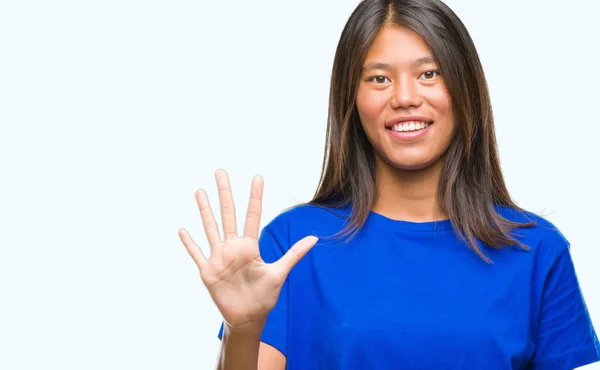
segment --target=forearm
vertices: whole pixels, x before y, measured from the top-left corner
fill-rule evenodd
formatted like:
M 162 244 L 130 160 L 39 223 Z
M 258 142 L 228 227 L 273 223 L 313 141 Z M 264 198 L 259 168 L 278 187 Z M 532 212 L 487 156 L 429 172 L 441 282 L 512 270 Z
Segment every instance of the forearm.
M 223 333 L 221 347 L 217 363 L 217 370 L 257 370 L 258 358 L 262 326 L 250 332 L 233 332 L 225 327 Z

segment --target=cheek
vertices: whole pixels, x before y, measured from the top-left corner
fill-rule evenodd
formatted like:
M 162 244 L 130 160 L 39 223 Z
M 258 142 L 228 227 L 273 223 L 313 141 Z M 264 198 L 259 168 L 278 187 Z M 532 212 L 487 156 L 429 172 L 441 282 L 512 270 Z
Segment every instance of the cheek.
M 447 114 L 451 114 L 452 106 L 451 102 L 451 98 L 449 94 L 445 88 L 441 87 L 429 92 L 428 97 L 429 104 L 436 110 L 438 114 L 444 116 Z
M 356 101 L 357 108 L 360 118 L 364 125 L 370 126 L 371 125 L 378 125 L 382 118 L 382 114 L 387 100 L 383 94 L 378 94 L 372 91 L 368 92 L 359 88 L 357 95 L 357 103 Z
M 441 124 L 437 127 L 450 136 L 452 136 L 455 130 L 455 121 L 451 97 L 445 88 L 440 87 L 440 88 L 430 91 L 427 97 L 427 103 L 433 108 L 437 122 Z

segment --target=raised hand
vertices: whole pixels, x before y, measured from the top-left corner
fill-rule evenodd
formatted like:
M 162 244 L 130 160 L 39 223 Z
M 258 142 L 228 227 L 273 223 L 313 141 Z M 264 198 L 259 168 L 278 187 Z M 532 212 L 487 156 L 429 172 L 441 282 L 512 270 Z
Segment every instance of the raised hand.
M 239 237 L 237 233 L 235 209 L 228 176 L 224 170 L 217 170 L 215 175 L 217 182 L 222 220 L 224 238 L 222 239 L 205 191 L 200 189 L 195 194 L 211 252 L 208 260 L 184 228 L 179 230 L 179 236 L 187 250 L 198 266 L 202 280 L 223 317 L 230 330 L 243 331 L 251 331 L 262 330 L 265 319 L 276 303 L 282 286 L 291 269 L 317 242 L 317 237 L 307 236 L 296 243 L 277 261 L 271 264 L 264 263 L 260 255 L 258 242 L 264 183 L 260 176 L 255 176 L 252 181 L 250 200 L 247 211 L 243 235 Z

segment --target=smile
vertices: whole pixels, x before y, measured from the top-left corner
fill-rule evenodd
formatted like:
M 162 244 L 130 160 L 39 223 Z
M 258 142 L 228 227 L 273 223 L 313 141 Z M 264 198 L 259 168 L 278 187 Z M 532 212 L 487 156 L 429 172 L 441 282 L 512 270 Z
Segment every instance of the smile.
M 404 122 L 393 125 L 391 129 L 398 132 L 402 132 L 415 131 L 427 128 L 433 122 L 413 121 L 408 121 Z
M 412 141 L 420 138 L 424 136 L 429 132 L 433 122 L 413 121 L 408 121 L 396 124 L 391 127 L 386 129 L 394 139 L 402 141 Z

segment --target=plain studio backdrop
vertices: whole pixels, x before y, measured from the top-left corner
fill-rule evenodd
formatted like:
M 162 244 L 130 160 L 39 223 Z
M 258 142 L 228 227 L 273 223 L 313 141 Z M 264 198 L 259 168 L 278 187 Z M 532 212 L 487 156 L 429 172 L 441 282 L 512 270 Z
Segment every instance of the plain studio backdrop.
M 330 72 L 341 30 L 358 1 L 237 1 L 171 0 L 37 1 L 16 0 L 0 2 L 0 369 L 208 369 L 214 366 L 219 344 L 217 334 L 221 318 L 176 232 L 183 227 L 209 253 L 193 192 L 205 187 L 220 224 L 214 171 L 219 167 L 229 171 L 237 207 L 238 227 L 242 230 L 252 176 L 260 173 L 265 179 L 263 226 L 288 206 L 311 199 L 317 184 L 323 156 Z M 546 216 L 570 239 L 578 276 L 596 329 L 600 330 L 599 247 L 599 137 L 598 4 L 595 0 L 549 1 L 515 1 L 450 0 L 446 1 L 467 26 L 479 52 L 490 88 L 502 165 L 509 190 L 521 207 Z

